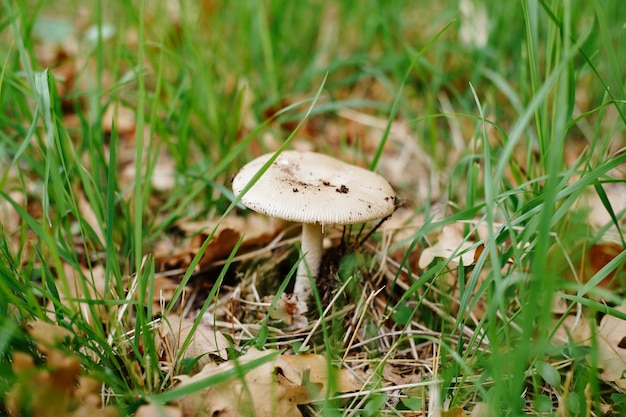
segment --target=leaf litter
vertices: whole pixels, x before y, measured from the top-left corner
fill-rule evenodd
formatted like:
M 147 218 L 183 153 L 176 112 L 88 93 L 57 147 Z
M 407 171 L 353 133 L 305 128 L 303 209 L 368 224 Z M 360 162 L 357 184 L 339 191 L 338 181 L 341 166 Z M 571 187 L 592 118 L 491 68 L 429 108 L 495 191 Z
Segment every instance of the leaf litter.
M 280 355 L 277 359 L 244 375 L 187 396 L 168 406 L 167 413 L 176 416 L 206 415 L 245 416 L 253 409 L 258 416 L 285 414 L 297 416 L 301 415 L 298 405 L 311 404 L 329 387 L 327 358 L 320 355 Z M 181 386 L 218 374 L 236 366 L 226 351 L 248 331 L 245 323 L 240 323 L 241 334 L 226 338 L 218 327 L 225 327 L 224 323 L 242 316 L 236 310 L 223 309 L 217 316 L 224 320 L 215 327 L 202 322 L 193 332 L 194 321 L 175 314 L 161 318 L 159 334 L 164 363 L 171 367 L 178 359 L 198 360 L 188 374 L 172 375 Z M 198 272 L 220 264 L 242 240 L 238 259 L 253 258 L 257 249 L 271 254 L 273 241 L 287 229 L 288 224 L 275 222 L 255 213 L 244 217 L 235 214 L 227 217 L 216 230 L 198 266 Z M 154 252 L 160 272 L 184 271 L 216 225 L 216 219 L 209 218 L 204 220 L 182 220 L 173 225 L 177 231 L 156 244 Z M 423 249 L 418 244 L 409 256 L 409 263 L 413 271 L 425 270 L 435 259 L 446 259 L 451 266 L 471 266 L 475 264 L 482 248 L 477 242 L 465 237 L 462 224 L 452 224 L 431 235 L 434 244 Z M 623 322 L 606 315 L 598 329 L 598 344 L 601 350 L 597 365 L 602 369 L 601 378 L 623 388 L 624 361 L 622 339 L 615 339 L 622 330 Z M 414 371 L 416 366 L 428 367 L 427 347 L 423 347 L 419 355 L 414 348 L 400 353 L 385 366 L 383 381 L 391 386 L 414 383 L 423 378 Z M 380 231 L 391 235 L 390 244 L 400 248 L 389 257 L 401 262 L 409 247 L 407 241 L 425 222 L 410 208 L 401 208 Z M 304 318 L 289 294 L 281 294 L 275 309 L 270 312 L 271 318 L 290 326 L 296 321 L 301 328 Z M 72 300 L 63 299 L 68 305 L 85 296 L 74 280 L 92 276 L 97 284 L 90 290 L 89 298 L 102 296 L 101 265 L 90 271 L 84 270 L 77 274 L 69 271 Z M 162 305 L 171 299 L 179 284 L 178 279 L 156 273 L 153 310 L 160 314 Z M 590 248 L 592 275 L 613 258 L 620 247 L 599 243 Z M 344 372 L 334 372 L 339 393 L 363 390 L 363 383 Z M 253 275 L 237 285 L 229 297 L 232 306 L 238 298 L 249 302 L 255 287 Z M 86 200 L 82 197 L 80 208 L 86 220 L 101 237 L 102 233 Z M 382 327 L 381 332 L 385 347 L 394 345 L 393 327 Z M 238 364 L 245 364 L 265 353 L 251 350 L 237 359 Z M 422 357 L 416 364 L 406 365 L 405 359 L 411 357 Z M 449 410 L 450 415 L 464 415 L 461 407 Z M 193 286 L 187 286 L 183 298 L 198 290 Z M 172 183 L 161 186 L 153 185 L 162 192 L 172 188 Z M 608 219 L 597 214 L 596 224 L 606 224 Z M 266 304 L 273 299 L 260 296 L 255 300 Z M 150 407 L 143 406 L 137 412 L 150 413 Z M 266 309 L 257 309 L 253 317 L 266 313 Z M 451 270 L 448 276 L 454 283 L 456 276 Z M 183 343 L 191 335 L 182 355 Z M 158 158 L 167 170 L 172 167 Z M 474 315 L 479 319 L 483 313 L 476 310 Z M 585 323 L 578 321 L 579 330 Z M 381 307 L 380 317 L 386 315 Z M 597 256 L 597 249 L 605 256 Z M 133 176 L 127 172 L 127 181 Z M 619 205 L 615 204 L 615 210 L 620 211 Z M 275 329 L 279 335 L 283 329 Z M 15 216 L 8 210 L 6 215 Z
M 185 319 L 175 314 L 171 314 L 161 319 L 161 325 L 158 332 L 156 344 L 158 349 L 164 351 L 162 360 L 169 364 L 179 363 L 180 359 L 195 359 L 195 370 L 199 370 L 213 361 L 210 356 L 215 356 L 223 361 L 228 359 L 227 349 L 232 345 L 222 333 L 202 320 L 196 325 L 194 320 Z
M 331 366 L 329 376 L 329 367 L 327 359 L 320 355 L 306 354 L 304 355 L 281 355 L 251 370 L 240 377 L 230 379 L 184 397 L 180 401 L 184 416 L 210 417 L 214 416 L 243 417 L 303 416 L 297 405 L 308 404 L 317 399 L 323 398 L 331 383 L 336 387 L 337 392 L 346 392 L 360 390 L 361 384 L 348 370 L 338 370 Z M 236 361 L 230 361 L 219 364 L 207 364 L 200 372 L 193 376 L 180 375 L 176 377 L 180 387 L 214 376 L 277 352 L 272 350 L 262 351 L 251 348 L 247 353 L 241 356 Z
M 359 391 L 364 385 L 344 369 L 334 371 L 328 376 L 328 359 L 320 355 L 282 355 L 240 378 L 234 378 L 181 399 L 180 404 L 167 406 L 167 415 L 176 416 L 198 415 L 243 416 L 253 408 L 260 415 L 302 415 L 296 405 L 311 403 L 328 389 L 330 378 L 337 379 L 338 392 Z M 46 369 L 36 366 L 30 357 L 19 352 L 14 355 L 14 371 L 23 377 L 10 396 L 13 413 L 18 415 L 24 405 L 22 392 L 37 392 L 30 405 L 37 415 L 116 415 L 111 408 L 102 408 L 97 396 L 100 387 L 95 381 L 83 379 L 76 359 L 50 347 L 72 334 L 54 327 L 39 323 L 31 325 L 30 335 L 46 355 Z M 202 320 L 193 333 L 194 320 L 171 314 L 162 318 L 159 330 L 165 362 L 171 365 L 178 358 L 199 359 L 191 375 L 176 375 L 181 386 L 237 366 L 226 354 L 233 341 L 226 338 L 219 329 Z M 397 119 L 392 126 L 390 144 L 385 151 L 390 158 L 382 158 L 381 168 L 394 184 L 402 184 L 407 177 L 419 178 L 419 187 L 409 183 L 408 200 L 416 204 L 441 197 L 439 173 L 406 128 L 407 121 Z M 327 133 L 329 143 L 338 148 L 344 139 L 359 145 L 347 151 L 347 158 L 357 161 L 369 160 L 361 152 L 369 154 L 376 148 L 388 120 L 350 110 L 340 111 L 343 124 L 315 117 L 305 124 L 299 146 L 314 148 L 315 138 Z M 220 225 L 203 256 L 198 269 L 206 269 L 223 261 L 243 236 L 240 255 L 244 256 L 259 248 L 271 254 L 267 246 L 287 228 L 285 224 L 269 225 L 264 217 L 253 215 L 245 217 L 233 215 Z M 216 218 L 202 220 L 182 220 L 174 226 L 177 230 L 156 245 L 154 252 L 161 273 L 185 269 L 215 225 Z M 443 228 L 433 239 L 436 243 L 420 251 L 418 244 L 408 260 L 412 271 L 419 271 L 438 259 L 447 259 L 452 266 L 475 264 L 481 247 L 474 241 L 465 239 L 457 224 Z M 91 84 L 93 65 L 82 60 L 63 62 L 68 57 L 77 57 L 80 42 L 71 38 L 38 52 L 41 62 L 54 67 L 59 90 L 66 94 L 95 89 Z M 601 378 L 624 389 L 624 321 L 606 314 L 595 329 L 599 351 L 598 363 Z M 107 107 L 102 120 L 103 131 L 110 133 L 114 123 L 123 141 L 120 185 L 131 185 L 135 179 L 134 154 L 135 117 L 133 109 L 116 103 Z M 70 291 L 61 301 L 88 316 L 87 303 L 75 300 L 101 297 L 103 292 L 102 265 L 79 271 L 65 270 Z M 421 379 L 417 367 L 428 368 L 428 346 L 411 346 L 386 363 L 385 382 L 398 385 Z M 619 232 L 611 225 L 606 235 L 611 242 L 598 242 L 589 247 L 588 258 L 583 263 L 591 268 L 582 275 L 587 280 L 614 258 L 623 248 L 616 243 Z M 406 253 L 406 239 L 423 224 L 423 218 L 415 217 L 414 206 L 404 210 L 403 226 L 390 224 L 389 230 L 397 232 L 391 240 L 399 249 L 389 257 L 400 262 Z M 156 192 L 167 193 L 175 187 L 174 162 L 165 151 L 156 160 L 158 175 L 150 179 Z M 255 277 L 253 273 L 224 296 L 232 306 L 241 301 L 271 301 L 257 294 Z M 155 284 L 154 312 L 161 313 L 160 306 L 171 299 L 179 284 L 178 279 L 156 273 Z M 592 331 L 584 317 L 568 315 L 564 322 L 565 338 L 570 337 L 581 343 L 590 343 Z M 302 320 L 288 295 L 282 294 L 271 317 L 289 326 L 295 320 Z M 589 221 L 596 229 L 612 223 L 600 199 L 590 201 Z M 101 241 L 104 234 L 90 204 L 80 193 L 79 210 Z M 11 232 L 17 231 L 21 222 L 12 207 L 1 200 L 2 223 Z M 225 308 L 214 315 L 240 327 L 240 336 L 250 333 L 251 323 L 238 323 L 241 313 Z M 380 348 L 394 346 L 398 323 L 384 323 L 381 319 Z M 623 183 L 607 189 L 607 195 L 616 213 L 624 213 Z M 382 293 L 372 307 L 377 317 L 385 317 L 384 304 L 395 295 Z M 242 365 L 273 351 L 250 350 L 236 361 Z M 365 351 L 377 345 L 360 334 L 354 334 Z M 271 149 L 280 145 L 276 135 L 264 133 Z M 93 281 L 86 295 L 79 281 L 90 276 Z M 347 336 L 357 329 L 352 317 L 347 316 Z M 155 415 L 149 405 L 138 408 L 137 415 Z M 47 414 L 43 405 L 51 396 L 54 414 Z M 69 127 L 78 122 L 71 112 L 63 119 Z M 465 411 L 455 406 L 446 415 L 463 416 Z M 20 204 L 27 204 L 21 193 L 12 193 L 11 197 Z M 111 88 L 111 76 L 105 71 L 103 89 Z M 250 315 L 257 318 L 266 311 L 258 308 Z M 198 289 L 187 286 L 183 298 Z M 482 415 L 479 402 L 471 415 Z M 190 334 L 189 343 L 180 357 L 182 345 Z M 611 283 L 611 288 L 619 289 L 619 284 Z M 425 335 L 430 329 L 417 329 Z M 455 280 L 454 270 L 448 276 Z M 415 320 L 408 324 L 419 327 Z M 404 278 L 411 275 L 402 270 Z M 275 329 L 280 336 L 283 329 Z
M 598 327 L 598 366 L 602 371 L 599 375 L 602 380 L 609 382 L 613 382 L 622 389 L 626 391 L 626 321 L 607 314 L 602 319 Z M 621 312 L 626 313 L 626 306 L 616 308 Z
M 167 413 L 174 416 L 213 415 L 218 412 L 226 416 L 247 416 L 252 408 L 260 417 L 278 412 L 296 416 L 301 415 L 298 405 L 309 404 L 328 388 L 327 358 L 320 355 L 280 355 L 277 360 L 247 373 L 242 378 L 235 378 L 182 398 L 177 402 L 167 406 Z M 232 359 L 228 359 L 227 350 L 233 343 L 218 330 L 202 320 L 196 330 L 192 332 L 193 320 L 174 315 L 162 318 L 159 336 L 164 355 L 162 360 L 170 366 L 180 359 L 198 360 L 188 374 L 172 375 L 180 386 L 218 374 L 235 366 Z M 200 263 L 199 270 L 220 262 L 229 255 L 240 238 L 244 237 L 241 254 L 259 247 L 265 250 L 285 228 L 285 223 L 268 228 L 268 219 L 253 214 L 245 218 L 238 216 L 229 217 L 216 231 Z M 481 249 L 480 245 L 464 236 L 462 224 L 453 224 L 445 227 L 432 237 L 436 244 L 417 252 L 413 258 L 415 270 L 424 269 L 437 258 L 448 260 L 452 266 L 475 264 Z M 216 223 L 208 221 L 182 221 L 176 225 L 183 234 L 156 252 L 162 271 L 186 268 Z M 623 327 L 623 322 L 606 315 L 598 329 L 598 341 L 601 351 L 597 365 L 602 369 L 601 378 L 618 386 L 623 384 L 624 358 L 621 346 L 622 339 L 610 339 Z M 412 215 L 410 210 L 405 210 L 395 224 L 393 219 L 380 230 L 384 233 L 393 233 L 392 243 L 398 244 L 423 225 L 423 218 Z M 412 374 L 407 374 L 400 358 L 388 362 L 384 372 L 386 382 L 394 385 L 410 384 L 422 378 Z M 282 294 L 270 316 L 287 325 L 302 318 L 287 294 Z M 155 307 L 170 299 L 178 284 L 176 279 L 157 274 L 155 280 L 158 296 L 153 301 Z M 341 372 L 337 392 L 360 391 L 363 387 L 363 382 Z M 77 275 L 68 270 L 66 274 L 72 277 L 93 276 L 99 284 L 95 288 L 101 288 L 89 297 L 97 296 L 102 290 L 101 270 L 83 270 Z M 237 359 L 237 363 L 244 364 L 268 352 L 255 352 L 251 350 Z M 72 299 L 80 299 L 82 290 L 73 284 Z M 464 415 L 461 407 L 448 410 L 451 415 Z M 191 333 L 184 354 L 180 354 L 183 343 Z M 259 405 L 257 401 L 268 398 L 273 400 Z M 402 257 L 406 251 L 406 245 L 397 255 Z M 272 302 L 270 297 L 258 301 Z M 142 413 L 148 413 L 150 409 L 144 407 Z M 188 286 L 187 293 L 194 290 Z M 451 271 L 449 277 L 456 277 Z M 612 256 L 606 256 L 608 262 Z
M 18 381 L 7 394 L 6 405 L 9 415 L 32 415 L 36 417 L 116 417 L 120 414 L 115 407 L 103 405 L 101 394 L 101 383 L 90 377 L 83 374 L 80 358 L 61 349 L 62 344 L 73 338 L 73 333 L 66 329 L 38 320 L 27 324 L 27 332 L 35 342 L 37 350 L 36 354 L 15 350 L 12 355 L 12 370 Z

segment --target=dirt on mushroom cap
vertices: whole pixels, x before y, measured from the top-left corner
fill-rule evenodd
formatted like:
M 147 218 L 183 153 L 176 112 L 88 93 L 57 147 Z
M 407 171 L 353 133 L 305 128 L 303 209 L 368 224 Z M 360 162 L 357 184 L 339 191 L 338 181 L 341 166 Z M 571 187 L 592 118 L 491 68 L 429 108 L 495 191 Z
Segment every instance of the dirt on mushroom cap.
M 241 199 L 242 203 L 253 210 L 271 216 L 302 223 L 335 224 L 353 224 L 381 218 L 392 213 L 395 207 L 395 193 L 387 181 L 379 175 L 369 170 L 345 163 L 329 156 L 312 152 L 284 151 Z M 245 165 L 235 177 L 232 186 L 235 194 L 240 194 L 246 185 L 274 154 L 266 154 Z

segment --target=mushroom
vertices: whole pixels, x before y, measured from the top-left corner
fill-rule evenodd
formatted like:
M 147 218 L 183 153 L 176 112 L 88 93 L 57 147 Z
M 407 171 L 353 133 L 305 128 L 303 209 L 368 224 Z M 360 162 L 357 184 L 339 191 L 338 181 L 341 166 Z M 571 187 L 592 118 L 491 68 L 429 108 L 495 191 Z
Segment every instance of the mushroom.
M 242 197 L 241 201 L 246 207 L 266 215 L 290 221 L 302 223 L 302 251 L 305 257 L 298 267 L 293 291 L 301 301 L 308 302 L 312 292 L 309 274 L 314 278 L 318 276 L 322 255 L 323 225 L 342 225 L 360 223 L 385 217 L 393 213 L 395 206 L 395 192 L 384 178 L 373 172 L 341 161 L 332 157 L 313 152 L 283 151 Z M 231 187 L 238 196 L 264 165 L 275 154 L 271 153 L 260 156 L 247 164 L 235 175 Z

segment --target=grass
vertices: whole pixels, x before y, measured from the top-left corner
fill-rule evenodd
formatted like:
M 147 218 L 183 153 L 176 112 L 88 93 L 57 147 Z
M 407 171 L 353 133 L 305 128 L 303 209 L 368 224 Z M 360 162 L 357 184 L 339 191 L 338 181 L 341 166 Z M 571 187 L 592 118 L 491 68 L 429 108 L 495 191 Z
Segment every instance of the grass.
M 164 404 L 240 375 L 264 362 L 258 361 L 199 383 L 174 388 L 173 379 L 189 366 L 189 358 L 164 362 L 156 335 L 160 317 L 185 308 L 190 317 L 211 316 L 215 327 L 231 338 L 230 358 L 236 358 L 250 346 L 314 352 L 355 371 L 364 381 L 362 393 L 332 397 L 305 409 L 307 415 L 420 415 L 441 408 L 482 415 L 622 415 L 625 397 L 618 381 L 607 381 L 599 371 L 603 342 L 596 332 L 588 345 L 574 339 L 557 345 L 554 336 L 567 316 L 555 314 L 553 301 L 557 295 L 596 328 L 601 314 L 626 319 L 621 309 L 624 290 L 624 210 L 610 190 L 624 181 L 624 33 L 624 13 L 618 0 L 523 1 L 515 4 L 484 0 L 472 3 L 487 12 L 489 33 L 483 45 L 459 38 L 462 26 L 482 21 L 479 12 L 464 12 L 458 2 L 363 1 L 259 2 L 97 2 L 90 8 L 72 1 L 42 2 L 3 0 L 0 21 L 0 213 L 3 233 L 0 242 L 0 413 L 7 413 L 15 387 L 28 387 L 29 376 L 16 366 L 15 351 L 34 357 L 36 369 L 65 372 L 30 325 L 36 320 L 54 324 L 54 346 L 80 362 L 82 373 L 103 383 L 102 400 L 126 416 L 145 404 Z M 202 256 L 223 241 L 217 225 L 228 217 L 250 217 L 229 190 L 229 179 L 246 160 L 279 147 L 308 147 L 373 168 L 390 178 L 402 202 L 406 223 L 377 231 L 361 246 L 328 253 L 332 297 L 319 293 L 316 317 L 324 317 L 310 332 L 293 332 L 243 302 L 251 294 L 271 295 L 285 292 L 299 255 L 289 236 L 252 252 L 238 251 L 246 238 L 236 239 L 227 253 L 206 266 Z M 419 268 L 415 259 L 437 240 L 444 225 L 460 230 L 453 252 L 481 250 L 470 265 L 459 265 L 453 254 Z M 581 205 L 594 194 L 611 220 L 597 227 Z M 328 230 L 336 248 L 360 235 L 358 227 Z M 607 240 L 618 247 L 600 266 L 588 253 Z M 162 304 L 153 303 L 165 278 L 174 280 L 175 290 Z M 175 268 L 169 261 L 195 236 L 201 240 Z M 30 404 L 23 400 L 21 415 L 38 415 L 37 398 L 44 398 L 45 383 Z M 181 225 L 212 219 L 209 231 L 186 234 Z

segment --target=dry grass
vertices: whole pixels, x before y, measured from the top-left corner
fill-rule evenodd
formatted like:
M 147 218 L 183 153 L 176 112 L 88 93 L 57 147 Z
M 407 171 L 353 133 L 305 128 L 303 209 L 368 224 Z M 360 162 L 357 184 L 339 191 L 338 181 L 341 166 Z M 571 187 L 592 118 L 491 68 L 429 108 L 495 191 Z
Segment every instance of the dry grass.
M 440 2 L 436 6 L 399 2 L 309 2 L 306 6 L 272 2 L 113 2 L 88 8 L 69 1 L 33 5 L 27 0 L 2 0 L 5 13 L 0 19 L 0 224 L 0 415 L 151 415 L 168 403 L 167 415 L 193 415 L 188 404 L 227 386 L 258 394 L 246 376 L 267 368 L 271 387 L 295 402 L 304 415 L 510 416 L 531 415 L 576 416 L 622 415 L 624 408 L 624 262 L 625 164 L 623 62 L 619 52 L 623 15 L 620 1 L 523 2 L 515 6 L 487 1 Z M 229 189 L 232 176 L 248 159 L 284 148 L 319 151 L 379 172 L 396 188 L 400 205 L 385 223 L 325 228 L 325 253 L 314 306 L 305 318 L 289 295 L 299 255 L 299 227 L 248 212 Z M 321 369 L 275 364 L 286 355 L 308 353 L 347 373 L 359 385 L 314 397 L 310 385 Z M 247 359 L 252 350 L 280 350 L 283 357 Z M 320 383 L 325 387 L 347 382 L 327 372 Z M 208 411 L 195 403 L 198 416 Z

